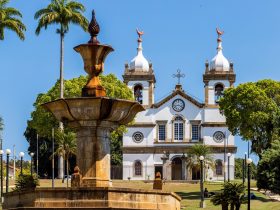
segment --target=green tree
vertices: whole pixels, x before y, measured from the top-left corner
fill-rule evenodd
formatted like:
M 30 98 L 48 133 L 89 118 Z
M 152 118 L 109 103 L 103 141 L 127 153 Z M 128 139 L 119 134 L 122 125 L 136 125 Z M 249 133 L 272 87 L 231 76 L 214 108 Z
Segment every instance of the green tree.
M 71 23 L 80 26 L 86 31 L 88 26 L 88 22 L 86 18 L 82 14 L 85 10 L 84 6 L 80 3 L 72 0 L 51 0 L 51 3 L 45 8 L 41 9 L 35 13 L 34 19 L 39 19 L 38 25 L 36 29 L 36 34 L 39 35 L 42 28 L 47 29 L 48 25 L 59 24 L 59 27 L 56 32 L 60 35 L 60 98 L 63 98 L 64 92 L 63 93 L 64 88 L 63 84 L 64 52 L 64 39 L 65 35 L 69 30 L 69 26 Z
M 38 95 L 36 100 L 34 104 L 34 110 L 31 114 L 31 119 L 27 123 L 27 127 L 24 134 L 26 138 L 29 143 L 29 152 L 35 152 L 34 161 L 37 158 L 36 153 L 36 138 L 37 132 L 39 135 L 39 166 L 44 164 L 44 167 L 39 167 L 39 174 L 42 175 L 46 173 L 51 175 L 51 162 L 48 160 L 51 155 L 52 142 L 51 137 L 51 132 L 52 128 L 58 127 L 58 121 L 54 118 L 52 114 L 43 109 L 40 105 L 47 102 L 58 99 L 60 91 L 59 90 L 59 80 L 47 93 L 43 93 Z M 113 74 L 109 74 L 105 76 L 101 75 L 100 77 L 102 85 L 105 87 L 108 97 L 115 98 L 125 99 L 129 100 L 133 100 L 133 95 L 130 89 Z M 80 97 L 82 88 L 87 82 L 88 78 L 84 76 L 80 76 L 80 77 L 69 80 L 65 80 L 65 97 Z M 124 126 L 121 126 L 118 130 L 112 133 L 111 142 L 112 164 L 121 164 L 122 160 L 120 135 L 122 137 L 122 133 L 126 130 Z M 70 171 L 75 161 L 75 158 L 70 158 Z M 72 130 L 65 126 L 65 133 Z M 55 151 L 57 148 L 59 144 L 55 143 Z
M 21 17 L 22 19 L 22 14 L 16 9 L 11 7 L 7 7 L 7 5 L 9 2 L 9 0 L 0 0 L 0 40 L 4 40 L 5 36 L 4 35 L 4 30 L 7 29 L 8 29 L 16 33 L 18 37 L 22 40 L 25 40 L 24 31 L 26 31 L 26 27 L 25 26 L 20 19 Z
M 66 132 L 68 133 L 58 131 L 57 133 L 56 131 L 56 138 L 58 146 L 56 150 L 54 155 L 58 155 L 62 156 L 65 161 L 66 159 L 66 163 L 67 181 L 67 186 L 68 188 L 69 176 L 69 159 L 71 156 L 75 156 L 76 154 L 77 149 L 76 134 L 72 132 Z
M 242 179 L 243 177 L 243 167 L 244 169 L 243 164 L 243 160 L 245 159 L 239 158 L 235 158 L 235 171 L 234 169 L 235 175 L 235 179 Z
M 238 179 L 242 179 L 243 177 L 243 160 L 245 159 L 239 158 L 235 158 L 235 178 Z M 256 178 L 257 172 L 257 167 L 255 163 L 253 161 L 251 164 L 251 178 L 254 179 Z M 247 177 L 247 174 L 245 174 L 245 177 Z M 246 166 L 247 168 L 247 165 Z
M 251 151 L 256 153 L 261 158 L 263 152 L 270 147 L 274 138 L 279 135 L 280 97 L 280 82 L 269 80 L 262 80 L 254 83 L 252 82 L 245 83 L 240 85 L 235 88 L 230 88 L 225 91 L 223 98 L 219 101 L 220 109 L 224 114 L 226 118 L 226 122 L 229 129 L 233 135 L 240 135 L 244 140 L 248 141 L 248 140 L 252 141 L 252 146 Z
M 257 169 L 257 186 L 260 190 L 261 189 L 269 190 L 275 193 L 280 194 L 280 153 L 279 155 L 280 147 L 280 140 L 278 139 L 272 143 L 272 147 L 264 152 L 261 160 L 259 161 Z

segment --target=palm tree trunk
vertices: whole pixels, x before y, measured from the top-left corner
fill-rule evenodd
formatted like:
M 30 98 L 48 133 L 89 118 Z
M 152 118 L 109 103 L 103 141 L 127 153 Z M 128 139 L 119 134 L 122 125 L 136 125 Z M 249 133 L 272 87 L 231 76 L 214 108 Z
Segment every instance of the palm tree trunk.
M 63 98 L 64 96 L 64 80 L 63 76 L 64 66 L 64 34 L 63 29 L 61 26 L 60 37 L 60 98 Z
M 64 65 L 64 35 L 63 28 L 61 25 L 60 34 L 60 98 L 63 98 L 64 96 L 64 81 L 63 77 Z M 64 179 L 64 160 L 62 156 L 59 156 L 58 161 L 58 178 Z M 62 122 L 59 122 L 59 127 L 61 131 L 62 133 L 64 129 L 63 124 Z
M 222 203 L 222 210 L 228 210 L 228 204 L 226 203 Z

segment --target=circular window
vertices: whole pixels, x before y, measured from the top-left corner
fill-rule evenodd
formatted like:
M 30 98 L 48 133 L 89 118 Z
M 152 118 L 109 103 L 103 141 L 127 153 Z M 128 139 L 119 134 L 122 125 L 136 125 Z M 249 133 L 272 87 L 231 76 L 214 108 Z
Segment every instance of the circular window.
M 134 142 L 139 143 L 143 141 L 144 137 L 144 136 L 142 132 L 135 132 L 132 137 L 134 141 Z
M 225 134 L 224 133 L 220 131 L 216 131 L 213 136 L 213 138 L 216 143 L 220 143 L 224 141 L 225 137 Z

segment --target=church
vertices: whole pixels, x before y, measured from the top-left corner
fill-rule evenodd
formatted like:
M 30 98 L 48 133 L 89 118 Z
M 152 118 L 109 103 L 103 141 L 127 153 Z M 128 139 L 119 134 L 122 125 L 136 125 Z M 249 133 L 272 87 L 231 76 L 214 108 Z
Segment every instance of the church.
M 124 81 L 134 94 L 135 99 L 146 109 L 136 115 L 135 121 L 132 125 L 128 126 L 128 131 L 123 136 L 123 180 L 152 180 L 157 172 L 161 173 L 164 180 L 196 180 L 200 179 L 200 169 L 197 163 L 188 164 L 188 153 L 191 147 L 196 144 L 203 144 L 208 145 L 211 149 L 214 162 L 211 166 L 206 164 L 204 168 L 206 180 L 215 180 L 234 179 L 234 157 L 237 149 L 234 143 L 234 137 L 229 131 L 226 125 L 224 116 L 219 110 L 219 99 L 223 95 L 223 91 L 230 87 L 233 87 L 236 77 L 233 66 L 223 55 L 222 41 L 221 36 L 224 33 L 216 29 L 218 35 L 217 44 L 217 52 L 211 62 L 205 62 L 205 72 L 202 79 L 205 94 L 204 103 L 187 94 L 180 83 L 180 81 L 184 76 L 179 70 L 173 76 L 178 78 L 178 83 L 167 97 L 159 101 L 154 101 L 154 89 L 156 81 L 156 76 L 154 73 L 152 63 L 149 63 L 143 54 L 142 43 L 142 38 L 143 32 L 137 31 L 139 37 L 136 57 L 131 60 L 130 64 L 125 64 L 125 70 L 123 76 Z

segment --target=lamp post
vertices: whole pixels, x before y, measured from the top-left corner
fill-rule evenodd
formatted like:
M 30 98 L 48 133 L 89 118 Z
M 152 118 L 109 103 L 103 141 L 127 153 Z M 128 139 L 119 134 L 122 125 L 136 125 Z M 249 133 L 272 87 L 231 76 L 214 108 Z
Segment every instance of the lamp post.
M 203 173 L 203 166 L 204 156 L 200 156 L 199 158 L 200 162 L 200 189 L 201 197 L 200 208 L 205 208 L 204 197 L 203 182 L 203 176 L 204 178 Z
M 11 150 L 10 149 L 6 149 L 7 160 L 6 163 L 6 193 L 8 193 L 9 185 L 9 157 L 11 153 Z
M 30 153 L 31 159 L 31 164 L 30 171 L 32 178 L 33 176 L 33 164 L 32 166 L 33 162 L 34 153 L 32 152 Z
M 22 171 L 23 167 L 23 161 L 24 153 L 22 152 L 19 153 L 20 161 L 20 174 L 22 177 L 23 173 Z
M 1 179 L 1 202 L 2 204 L 3 190 L 3 157 L 4 151 L 2 150 L 0 150 L 0 159 L 1 163 L 0 161 L 1 167 L 0 165 L 1 169 L 1 175 L 0 173 Z
M 230 182 L 230 161 L 231 153 L 227 153 L 228 161 L 228 172 L 227 170 L 228 178 L 228 182 Z
M 248 171 L 248 176 L 247 174 L 248 178 L 248 190 L 247 188 L 248 192 L 248 207 L 247 205 L 248 208 L 246 209 L 250 210 L 250 181 L 251 171 L 251 167 L 252 159 L 250 158 L 247 159 Z
M 246 170 L 247 158 L 247 154 L 246 151 L 244 155 L 245 155 L 243 162 L 243 186 L 245 184 L 246 174 Z

